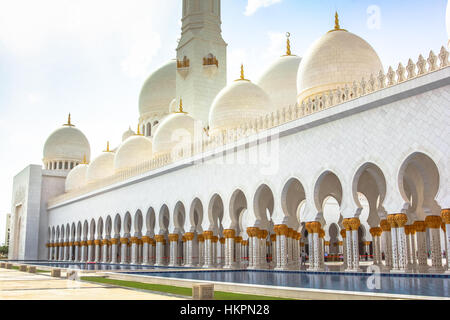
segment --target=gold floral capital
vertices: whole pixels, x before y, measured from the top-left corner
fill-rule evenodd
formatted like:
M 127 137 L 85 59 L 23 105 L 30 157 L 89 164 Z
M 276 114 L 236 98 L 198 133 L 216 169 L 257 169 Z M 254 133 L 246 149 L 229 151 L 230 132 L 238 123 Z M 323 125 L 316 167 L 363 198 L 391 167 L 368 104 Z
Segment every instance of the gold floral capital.
M 427 227 L 427 228 L 434 229 L 438 229 L 441 227 L 442 219 L 440 216 L 429 216 L 425 218 L 425 223 Z
M 426 225 L 424 221 L 415 221 L 414 224 L 416 232 L 425 232 L 426 230 Z
M 450 209 L 445 209 L 441 211 L 441 217 L 445 224 L 450 224 Z

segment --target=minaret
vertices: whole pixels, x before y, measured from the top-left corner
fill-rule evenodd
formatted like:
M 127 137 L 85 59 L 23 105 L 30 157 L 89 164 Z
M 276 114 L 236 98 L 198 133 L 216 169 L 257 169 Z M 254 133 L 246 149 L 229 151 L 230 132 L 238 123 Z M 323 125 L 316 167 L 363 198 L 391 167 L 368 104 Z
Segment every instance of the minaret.
M 216 96 L 226 85 L 226 51 L 227 45 L 222 37 L 221 30 L 221 0 L 183 0 L 182 34 L 177 49 L 177 80 L 176 89 L 177 99 L 183 98 L 184 108 L 188 113 L 196 119 L 202 120 L 205 128 L 208 124 L 209 111 L 213 101 Z

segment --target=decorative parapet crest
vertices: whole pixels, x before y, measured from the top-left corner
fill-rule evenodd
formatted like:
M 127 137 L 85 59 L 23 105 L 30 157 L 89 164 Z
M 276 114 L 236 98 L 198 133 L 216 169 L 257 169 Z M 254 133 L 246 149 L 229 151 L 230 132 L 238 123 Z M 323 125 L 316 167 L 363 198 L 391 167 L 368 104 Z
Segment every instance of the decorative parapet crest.
M 421 54 L 415 64 L 411 58 L 405 68 L 401 62 L 396 69 L 389 67 L 386 75 L 382 69 L 377 75 L 371 74 L 368 80 L 363 79 L 353 82 L 350 89 L 348 85 L 321 94 L 300 104 L 293 105 L 279 109 L 248 123 L 243 123 L 231 130 L 225 130 L 214 136 L 204 136 L 201 141 L 194 142 L 186 148 L 177 152 L 177 154 L 167 154 L 159 155 L 135 167 L 118 172 L 109 177 L 90 184 L 82 188 L 74 190 L 52 199 L 47 204 L 51 207 L 80 196 L 127 180 L 187 158 L 200 154 L 253 135 L 259 132 L 267 130 L 341 104 L 356 99 L 421 76 L 449 67 L 449 53 L 443 45 L 437 57 L 432 50 L 426 61 Z M 186 60 L 181 65 L 186 65 Z

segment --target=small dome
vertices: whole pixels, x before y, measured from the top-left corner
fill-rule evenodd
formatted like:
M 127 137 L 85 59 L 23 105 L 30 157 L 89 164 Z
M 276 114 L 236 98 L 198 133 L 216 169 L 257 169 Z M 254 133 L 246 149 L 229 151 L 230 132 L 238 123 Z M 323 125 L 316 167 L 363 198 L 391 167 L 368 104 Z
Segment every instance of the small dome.
M 176 95 L 176 60 L 171 60 L 153 73 L 149 77 L 145 82 L 141 91 L 139 99 L 139 111 L 141 117 L 147 117 L 169 113 L 169 108 L 170 104 Z
M 274 108 L 271 100 L 265 91 L 257 85 L 247 80 L 238 80 L 223 89 L 216 97 L 212 105 L 209 116 L 209 123 L 212 135 L 217 130 L 221 130 L 234 129 L 250 121 L 253 121 L 274 111 Z
M 124 141 L 130 137 L 136 134 L 130 127 L 128 130 L 123 133 L 122 138 L 122 142 Z
M 123 142 L 117 150 L 114 159 L 114 164 L 115 170 L 120 170 L 136 166 L 146 161 L 151 160 L 152 156 L 152 144 L 151 140 L 143 136 L 139 135 L 137 135 L 128 138 L 125 142 Z
M 71 125 L 69 120 L 68 124 L 54 131 L 47 139 L 44 146 L 43 153 L 44 162 L 49 161 L 62 160 L 82 162 L 85 156 L 89 162 L 90 156 L 90 145 L 85 135 L 78 129 Z
M 352 86 L 354 81 L 360 82 L 364 77 L 367 80 L 372 73 L 375 77 L 383 68 L 379 57 L 373 48 L 364 40 L 356 35 L 341 29 L 340 30 L 338 18 L 336 21 L 337 26 L 319 39 L 310 47 L 300 63 L 297 82 L 298 88 L 298 103 L 334 89 L 346 87 L 345 85 Z
M 86 164 L 80 164 L 71 170 L 67 176 L 65 183 L 65 191 L 68 192 L 81 188 L 87 184 L 87 175 L 88 165 Z
M 93 160 L 90 164 L 87 171 L 87 183 L 91 183 L 98 180 L 103 179 L 112 175 L 115 173 L 114 160 L 115 157 L 113 152 L 104 152 Z
M 287 55 L 279 58 L 266 70 L 257 82 L 258 85 L 268 94 L 272 101 L 275 108 L 282 108 L 290 106 L 294 106 L 297 102 L 297 78 L 299 65 L 301 61 L 300 57 L 293 55 Z
M 196 123 L 195 119 L 186 113 L 172 113 L 163 119 L 156 130 L 153 140 L 153 148 L 155 155 L 170 152 L 176 146 L 189 145 L 194 142 L 196 131 L 195 132 Z M 203 130 L 199 124 L 197 134 L 201 139 Z

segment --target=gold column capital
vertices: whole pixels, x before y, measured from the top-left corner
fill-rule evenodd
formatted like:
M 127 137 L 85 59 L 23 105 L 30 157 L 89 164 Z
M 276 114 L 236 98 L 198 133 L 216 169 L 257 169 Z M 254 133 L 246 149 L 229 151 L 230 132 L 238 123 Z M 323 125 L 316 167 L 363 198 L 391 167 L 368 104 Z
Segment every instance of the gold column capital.
M 185 235 L 184 235 L 187 241 L 191 241 L 195 238 L 195 234 L 192 232 L 187 232 L 189 233 L 185 233 Z
M 441 227 L 442 219 L 440 216 L 427 216 L 425 220 L 425 225 L 426 223 L 427 228 L 434 229 L 438 229 Z
M 357 231 L 359 228 L 361 224 L 359 218 L 353 217 L 355 218 L 351 218 L 350 221 L 351 230 L 353 231 Z
M 445 224 L 450 224 L 450 209 L 443 209 L 441 212 L 441 217 Z
M 426 225 L 424 221 L 416 221 L 415 220 L 414 225 L 416 232 L 425 232 L 426 230 Z
M 342 229 L 340 232 L 341 237 L 344 239 L 346 238 L 346 229 Z
M 155 235 L 155 241 L 159 243 L 163 243 L 165 242 L 165 238 L 164 235 Z
M 312 233 L 319 233 L 321 229 L 321 223 L 316 221 L 314 222 L 310 222 L 310 227 L 312 231 Z
M 225 229 L 223 232 L 224 236 L 226 239 L 235 238 L 235 235 L 236 233 L 234 229 Z
M 179 238 L 179 234 L 169 234 L 168 236 L 169 242 L 178 242 Z
M 387 219 L 384 219 L 380 221 L 380 226 L 383 232 L 390 232 L 391 230 L 391 225 L 388 221 Z

